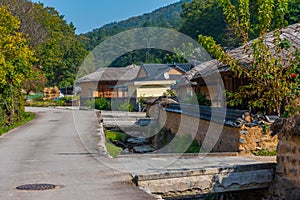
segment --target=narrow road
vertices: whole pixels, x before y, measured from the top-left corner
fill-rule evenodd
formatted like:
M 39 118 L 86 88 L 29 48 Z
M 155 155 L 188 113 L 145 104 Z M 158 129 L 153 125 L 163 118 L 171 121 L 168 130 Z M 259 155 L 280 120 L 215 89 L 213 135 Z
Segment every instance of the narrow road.
M 151 197 L 130 183 L 130 176 L 126 173 L 117 171 L 107 167 L 106 162 L 115 162 L 99 156 L 96 147 L 96 136 L 97 124 L 95 113 L 90 111 L 79 111 L 63 110 L 47 108 L 32 108 L 29 110 L 37 113 L 37 118 L 24 126 L 14 130 L 5 135 L 0 138 L 0 200 L 65 200 L 69 199 L 76 200 L 102 200 L 110 199 L 114 200 L 141 199 L 152 199 Z M 28 184 L 36 184 L 39 183 L 54 184 L 61 187 L 53 190 L 41 191 L 21 191 L 16 189 L 17 186 Z

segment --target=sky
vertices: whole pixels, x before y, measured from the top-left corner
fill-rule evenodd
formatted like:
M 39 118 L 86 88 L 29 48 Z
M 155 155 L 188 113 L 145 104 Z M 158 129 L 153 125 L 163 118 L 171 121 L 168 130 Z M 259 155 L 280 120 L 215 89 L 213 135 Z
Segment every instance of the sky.
M 77 34 L 84 33 L 91 31 L 104 25 L 108 23 L 124 20 L 134 16 L 143 15 L 141 14 L 148 13 L 158 8 L 180 1 L 178 0 L 31 0 L 34 2 L 38 2 L 42 3 L 46 6 L 54 7 L 60 14 L 65 16 L 65 20 L 69 23 L 71 22 L 75 25 Z

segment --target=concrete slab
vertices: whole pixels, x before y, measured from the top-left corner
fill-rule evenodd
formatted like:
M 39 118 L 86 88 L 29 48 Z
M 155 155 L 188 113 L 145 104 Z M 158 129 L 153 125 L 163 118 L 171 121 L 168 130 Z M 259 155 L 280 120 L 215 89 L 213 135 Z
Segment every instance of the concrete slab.
M 269 187 L 275 172 L 276 162 L 274 157 L 263 159 L 257 159 L 254 157 L 228 156 L 210 156 L 210 155 L 191 158 L 177 158 L 174 156 L 166 156 L 159 157 L 158 155 L 154 156 L 147 155 L 145 156 L 141 155 L 139 156 L 123 156 L 117 158 L 118 162 L 127 170 L 130 172 L 136 185 L 156 195 L 159 195 L 163 197 L 169 197 L 187 195 L 196 195 L 210 193 L 228 192 L 232 191 L 252 189 L 265 188 Z

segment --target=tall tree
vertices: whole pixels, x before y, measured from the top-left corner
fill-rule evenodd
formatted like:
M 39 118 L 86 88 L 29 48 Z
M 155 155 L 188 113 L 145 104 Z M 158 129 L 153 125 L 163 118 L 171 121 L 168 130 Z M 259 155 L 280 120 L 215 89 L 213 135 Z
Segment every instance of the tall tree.
M 75 28 L 73 24 L 68 24 L 64 19 L 54 8 L 46 7 L 42 4 L 38 3 L 34 3 L 28 0 L 2 0 L 0 5 L 6 5 L 13 15 L 21 21 L 20 27 L 20 31 L 23 32 L 28 41 L 30 46 L 35 50 L 35 55 L 37 58 L 35 65 L 40 68 L 47 79 L 47 85 L 52 86 L 56 85 L 61 87 L 73 85 L 77 71 L 87 53 L 87 52 L 83 47 L 75 33 Z
M 221 62 L 230 66 L 232 71 L 239 77 L 247 78 L 250 82 L 248 85 L 241 86 L 236 92 L 228 92 L 229 105 L 237 105 L 242 103 L 243 99 L 247 100 L 250 109 L 261 108 L 266 111 L 270 111 L 280 116 L 282 113 L 282 107 L 292 95 L 295 88 L 299 87 L 299 82 L 291 78 L 299 71 L 300 62 L 298 54 L 298 50 L 290 46 L 290 42 L 286 39 L 281 39 L 279 29 L 287 25 L 285 16 L 288 11 L 288 0 L 282 0 L 278 1 L 270 0 L 257 0 L 258 9 L 257 18 L 257 26 L 251 26 L 250 21 L 251 17 L 249 5 L 249 0 L 239 0 L 238 6 L 233 5 L 230 0 L 220 0 L 228 25 L 233 29 L 235 34 L 244 45 L 244 54 L 248 55 L 252 60 L 250 66 L 246 67 L 223 50 L 221 46 L 216 43 L 212 37 L 199 35 L 199 43 Z M 256 40 L 249 42 L 249 36 L 252 31 L 252 27 L 256 27 L 259 36 Z M 267 33 L 273 28 L 271 27 L 276 27 L 272 38 L 268 38 L 271 42 L 265 42 Z
M 30 49 L 26 40 L 23 36 L 22 33 L 18 32 L 20 26 L 20 22 L 10 13 L 6 7 L 0 7 L 0 84 L 0 119 L 1 117 L 0 124 L 2 126 L 6 126 L 11 124 L 21 119 L 22 113 L 24 110 L 24 99 L 22 93 L 21 95 L 22 84 L 25 79 L 30 77 L 32 69 L 33 53 Z
M 179 30 L 184 33 L 188 35 L 194 39 L 197 40 L 199 34 L 208 36 L 212 36 L 216 41 L 224 47 L 229 47 L 236 46 L 236 42 L 233 38 L 230 30 L 227 26 L 225 22 L 225 17 L 222 11 L 222 8 L 218 1 L 219 0 L 193 0 L 192 2 L 183 4 L 183 10 L 181 16 L 184 22 Z

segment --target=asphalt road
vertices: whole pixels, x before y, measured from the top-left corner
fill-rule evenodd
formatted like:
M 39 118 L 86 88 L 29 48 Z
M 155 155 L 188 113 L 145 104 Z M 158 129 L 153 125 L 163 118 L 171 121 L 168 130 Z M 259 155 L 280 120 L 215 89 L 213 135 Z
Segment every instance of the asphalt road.
M 37 112 L 37 118 L 24 126 L 16 129 L 1 137 L 0 138 L 0 200 L 65 200 L 69 199 L 76 200 L 98 200 L 115 199 L 119 200 L 128 199 L 152 199 L 151 197 L 130 183 L 130 176 L 126 173 L 111 169 L 105 163 L 114 161 L 100 156 L 96 150 L 97 142 L 95 136 L 97 128 L 97 123 L 95 113 L 91 111 L 75 111 L 46 108 L 43 109 L 31 108 L 30 111 Z M 16 189 L 17 186 L 28 184 L 36 184 L 38 183 L 54 184 L 59 186 L 57 189 L 44 191 L 21 191 Z

